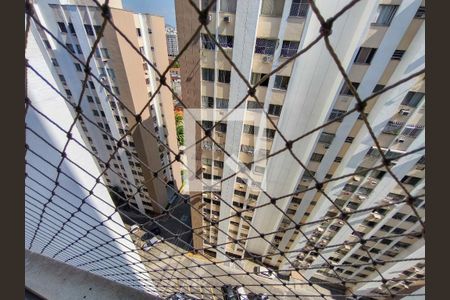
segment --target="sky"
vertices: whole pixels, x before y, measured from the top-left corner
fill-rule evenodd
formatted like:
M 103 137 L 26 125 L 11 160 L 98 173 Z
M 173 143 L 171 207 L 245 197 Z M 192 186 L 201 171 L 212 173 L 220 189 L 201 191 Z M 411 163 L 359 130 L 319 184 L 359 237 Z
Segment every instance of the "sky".
M 175 9 L 174 0 L 122 0 L 123 6 L 126 9 L 131 11 L 145 13 L 149 13 L 163 16 L 165 19 L 165 23 L 172 26 L 176 26 L 175 13 Z

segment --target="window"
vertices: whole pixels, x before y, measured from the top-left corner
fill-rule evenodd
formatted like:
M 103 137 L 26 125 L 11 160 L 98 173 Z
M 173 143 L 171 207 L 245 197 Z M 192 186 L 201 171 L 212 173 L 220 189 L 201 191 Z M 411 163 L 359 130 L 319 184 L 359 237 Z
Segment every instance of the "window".
M 72 23 L 68 23 L 68 27 L 70 32 L 71 33 L 75 35 L 76 33 L 74 27 Z
M 87 96 L 87 99 L 89 103 L 94 103 L 94 101 L 92 97 L 91 96 Z
M 247 109 L 258 109 L 260 108 L 259 104 L 255 101 L 248 101 L 247 104 Z
M 377 84 L 373 90 L 373 93 L 377 92 L 381 90 L 385 87 L 385 85 Z
M 351 185 L 350 184 L 346 184 L 343 189 L 344 191 L 353 192 L 357 189 L 357 186 Z
M 328 121 L 330 121 L 338 118 L 347 112 L 342 110 L 333 109 L 329 116 Z M 339 122 L 343 121 L 342 120 L 341 118 L 340 120 L 336 120 Z
M 425 19 L 425 13 L 426 11 L 424 6 L 420 6 L 422 7 L 419 7 L 414 17 L 415 18 L 421 19 Z
M 219 70 L 218 73 L 218 82 L 225 83 L 230 83 L 230 80 L 231 72 L 226 70 Z
M 108 58 L 110 58 L 110 56 L 107 48 L 100 48 L 101 52 L 103 56 L 103 57 Z
M 241 152 L 249 153 L 253 153 L 254 151 L 254 147 L 249 145 L 241 145 Z
M 88 24 L 84 24 L 84 25 L 87 35 L 94 36 L 94 32 L 92 26 Z
M 414 223 L 418 221 L 418 218 L 416 216 L 412 215 L 408 217 L 405 221 L 409 222 Z
M 93 82 L 92 81 L 88 81 L 88 83 L 91 89 L 95 89 L 95 86 Z
M 385 171 L 379 170 L 374 170 L 373 172 L 372 170 L 371 177 L 372 177 L 376 179 L 382 179 L 382 178 L 386 173 Z
M 218 35 L 218 41 L 220 45 L 224 48 L 233 48 L 233 44 L 234 38 L 233 36 L 225 35 Z
M 216 108 L 221 109 L 226 109 L 228 108 L 228 104 L 229 100 L 227 99 L 220 98 L 216 98 Z
M 401 59 L 403 56 L 405 52 L 405 50 L 395 50 L 394 53 L 391 58 L 393 60 L 401 60 Z
M 389 232 L 393 227 L 392 226 L 384 225 L 379 229 L 386 232 Z
M 202 108 L 213 108 L 214 106 L 214 101 L 213 97 L 206 96 L 202 96 Z
M 406 176 L 402 178 L 401 182 L 407 184 L 409 184 L 415 186 L 421 179 L 421 178 L 410 176 Z
M 215 167 L 223 168 L 224 164 L 224 163 L 223 161 L 215 160 L 214 159 L 214 163 Z
M 282 106 L 280 105 L 271 104 L 269 105 L 268 114 L 278 116 L 280 116 L 282 108 Z
M 306 17 L 306 16 L 308 12 L 309 4 L 307 0 L 292 0 L 292 2 L 290 10 L 290 16 L 301 17 Z
M 422 131 L 424 129 L 423 126 L 415 125 L 406 125 L 404 131 L 403 129 L 402 135 L 403 135 L 414 138 L 418 136 Z
M 290 57 L 296 54 L 297 51 L 299 46 L 299 42 L 293 41 L 283 41 L 280 57 Z
M 51 58 L 51 59 L 53 66 L 58 67 L 59 65 L 56 59 L 55 58 Z
M 59 27 L 59 28 L 62 33 L 67 33 L 67 29 L 64 23 L 63 22 L 59 22 L 57 23 Z
M 99 116 L 99 114 L 97 110 L 93 110 L 94 117 L 95 116 Z
M 73 45 L 69 43 L 66 43 L 66 47 L 68 48 L 70 52 L 75 53 L 75 51 Z
M 344 84 L 340 92 L 340 95 L 354 96 L 353 95 L 351 91 L 346 82 L 344 82 Z M 357 89 L 359 85 L 359 83 L 352 82 L 353 87 L 357 90 Z
M 282 76 L 276 75 L 275 77 L 274 88 L 276 89 L 287 90 L 290 77 L 286 76 Z
M 115 79 L 116 78 L 114 70 L 109 68 L 106 68 L 106 70 L 109 75 L 112 79 Z
M 354 137 L 348 137 L 345 139 L 345 143 L 352 143 L 354 139 Z
M 405 123 L 399 122 L 389 121 L 387 125 L 385 127 L 382 132 L 386 134 L 390 134 L 397 135 L 400 131 L 404 124 Z
M 279 17 L 283 16 L 282 15 L 284 4 L 284 0 L 262 0 L 261 11 L 261 15 L 266 16 Z
M 141 32 L 140 28 L 136 28 L 137 34 L 140 38 L 142 35 L 141 36 Z
M 214 69 L 202 68 L 202 80 L 207 81 L 214 81 Z
M 398 8 L 398 5 L 379 5 L 374 24 L 376 25 L 389 26 L 391 23 Z
M 276 131 L 273 129 L 266 128 L 264 131 L 264 137 L 268 138 L 269 139 L 273 139 L 275 135 Z
M 261 166 L 255 166 L 254 171 L 256 173 L 258 173 L 263 174 L 265 170 L 265 168 Z
M 67 84 L 65 77 L 62 75 L 60 74 L 58 75 L 61 82 L 65 85 Z
M 274 54 L 277 42 L 276 40 L 267 39 L 257 38 L 256 40 L 255 53 L 270 55 L 272 55 Z
M 205 34 L 202 33 L 201 35 L 202 47 L 203 49 L 214 50 L 215 48 L 215 44 L 213 40 L 209 35 Z
M 236 190 L 234 190 L 234 194 L 242 197 L 245 197 L 246 193 L 242 191 Z
M 310 160 L 313 161 L 317 162 L 321 162 L 324 156 L 323 154 L 315 153 L 313 153 Z
M 327 132 L 322 132 L 322 133 L 319 138 L 319 143 L 331 144 L 335 136 L 334 134 L 326 133 Z
M 225 123 L 218 123 L 218 125 L 216 127 L 216 131 L 224 133 L 226 133 L 227 128 L 227 124 Z
M 407 230 L 400 228 L 396 228 L 391 232 L 394 234 L 401 234 L 405 232 Z
M 101 27 L 100 25 L 93 25 L 95 31 L 97 35 L 100 33 Z
M 363 64 L 370 64 L 375 54 L 377 49 L 376 48 L 372 48 L 360 47 L 358 53 L 355 58 L 354 63 Z
M 205 10 L 207 6 L 209 6 L 207 5 L 213 1 L 211 0 L 202 0 L 202 4 L 201 7 L 202 11 L 204 8 Z M 216 9 L 216 3 L 215 3 L 210 7 L 209 11 L 215 11 Z
M 250 125 L 244 124 L 243 131 L 244 133 L 249 134 L 255 134 L 255 131 L 257 134 L 257 127 L 256 127 L 252 125 Z
M 43 40 L 44 43 L 47 49 L 51 49 L 51 46 L 48 40 Z
M 408 92 L 401 104 L 404 105 L 412 107 L 417 107 L 420 101 L 421 101 L 425 94 L 424 93 L 414 92 Z
M 76 46 L 77 52 L 78 54 L 82 54 L 82 50 L 79 44 L 74 45 Z
M 68 89 L 65 90 L 65 91 L 68 96 L 72 96 L 72 94 L 70 90 Z
M 235 13 L 236 11 L 237 0 L 221 0 L 220 3 L 220 11 L 223 12 Z
M 268 74 L 260 73 L 252 73 L 251 80 L 251 84 L 254 85 L 258 83 L 261 79 L 263 77 Z M 258 86 L 263 86 L 267 87 L 269 82 L 269 78 L 267 78 Z
M 75 67 L 78 72 L 82 72 L 82 69 L 80 64 L 78 63 L 74 63 Z

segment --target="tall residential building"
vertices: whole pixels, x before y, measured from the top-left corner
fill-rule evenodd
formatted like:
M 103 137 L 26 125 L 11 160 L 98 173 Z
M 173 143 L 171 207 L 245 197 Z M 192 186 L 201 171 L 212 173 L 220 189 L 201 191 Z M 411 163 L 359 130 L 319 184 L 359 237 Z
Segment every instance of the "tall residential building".
M 31 68 L 27 68 L 27 81 L 26 92 L 30 105 L 26 110 L 25 121 L 27 127 L 25 133 L 27 149 L 26 151 L 24 212 L 25 224 L 25 248 L 29 250 L 83 269 L 108 279 L 140 289 L 152 294 L 157 294 L 156 288 L 148 274 L 142 272 L 146 268 L 120 216 L 117 212 L 103 180 L 97 183 L 96 178 L 101 177 L 101 173 L 92 155 L 81 147 L 89 147 L 89 143 L 83 140 L 84 132 L 77 125 L 70 130 L 72 140 L 65 146 L 68 139 L 66 133 L 73 123 L 75 115 L 58 92 L 50 86 L 60 84 L 55 76 L 55 69 L 49 62 L 49 57 L 36 27 L 32 25 L 28 38 L 25 56 Z M 100 269 L 106 265 L 111 265 L 111 261 L 120 266 L 115 268 L 117 274 L 108 274 Z M 48 279 L 46 272 L 35 272 L 36 277 Z M 100 259 L 108 256 L 114 257 L 109 261 Z M 61 276 L 60 270 L 52 275 Z M 71 281 L 70 276 L 60 279 Z M 65 297 L 60 292 L 58 298 Z M 60 155 L 63 150 L 66 156 Z M 59 292 L 51 291 L 54 295 Z M 27 264 L 34 264 L 28 260 Z
M 363 172 L 383 162 L 359 113 L 355 112 L 292 144 L 292 151 L 307 167 L 319 182 L 357 172 L 361 174 L 329 182 L 322 188 L 334 200 L 334 204 L 314 188 L 306 192 L 297 192 L 315 186 L 314 182 L 288 151 L 276 155 L 264 163 L 249 164 L 261 154 L 273 153 L 285 147 L 285 143 L 270 123 L 258 121 L 257 104 L 250 95 L 239 108 L 247 110 L 236 119 L 219 124 L 211 135 L 225 150 L 251 169 L 250 177 L 240 171 L 228 156 L 206 140 L 196 146 L 195 169 L 206 182 L 228 178 L 221 183 L 220 198 L 205 190 L 200 199 L 193 199 L 193 227 L 205 226 L 194 241 L 195 248 L 208 248 L 205 253 L 216 258 L 258 256 L 263 264 L 282 271 L 291 265 L 278 253 L 282 251 L 296 265 L 303 268 L 324 263 L 324 258 L 340 266 L 334 270 L 315 268 L 301 272 L 307 278 L 316 277 L 337 281 L 334 271 L 347 280 L 366 281 L 351 286 L 360 293 L 384 293 L 378 272 L 371 264 L 363 265 L 371 260 L 358 242 L 349 244 L 360 236 L 370 240 L 365 245 L 373 258 L 386 261 L 398 259 L 407 261 L 396 264 L 386 264 L 379 267 L 380 273 L 399 280 L 385 283 L 395 292 L 414 290 L 424 285 L 424 240 L 419 237 L 405 237 L 405 233 L 421 231 L 421 224 L 408 204 L 388 205 L 405 198 L 406 193 L 384 169 Z M 359 2 L 339 17 L 333 24 L 330 40 L 343 66 L 362 99 L 424 68 L 425 0 L 372 0 Z M 210 10 L 208 28 L 244 76 L 253 84 L 316 39 L 321 26 L 306 0 L 219 0 Z M 322 40 L 261 84 L 255 94 L 286 139 L 292 140 L 353 108 L 356 102 Z M 207 109 L 234 109 L 247 93 L 248 88 L 203 28 L 180 59 L 183 101 L 190 108 L 202 109 L 202 126 L 209 127 L 222 119 L 220 114 L 205 113 Z M 364 111 L 386 156 L 391 158 L 424 146 L 425 78 L 421 75 L 385 92 L 368 102 Z M 425 162 L 423 150 L 393 161 L 392 171 L 414 197 L 425 193 Z M 199 25 L 198 14 L 186 0 L 176 0 L 176 8 L 180 47 L 187 43 Z M 344 0 L 315 0 L 316 5 L 326 19 L 334 15 L 349 2 Z M 351 215 L 348 220 L 357 230 L 353 233 L 342 220 L 316 221 L 339 215 L 336 206 L 348 213 L 380 205 L 388 206 Z M 259 190 L 260 184 L 272 198 L 292 194 L 276 202 L 279 209 L 293 219 L 293 223 L 271 204 L 255 210 L 251 208 L 269 203 L 269 198 Z M 413 203 L 423 221 L 425 214 L 424 200 L 418 200 Z M 313 246 L 344 245 L 330 248 L 319 256 Z M 300 227 L 310 242 L 297 230 L 287 228 L 306 223 L 312 224 Z M 194 139 L 203 138 L 204 132 L 197 126 Z M 203 10 L 209 1 L 194 1 Z M 242 213 L 240 218 L 224 201 Z M 210 220 L 218 221 L 219 230 L 210 224 Z M 265 233 L 270 245 L 257 232 Z M 234 239 L 242 239 L 246 242 L 233 243 Z M 359 267 L 344 265 L 362 263 Z M 392 236 L 383 240 L 375 237 Z
M 179 52 L 178 43 L 177 31 L 174 27 L 167 25 L 166 28 L 166 35 L 168 54 L 169 56 L 173 57 L 177 56 Z
M 155 95 L 159 81 L 158 75 L 152 68 L 127 42 L 111 25 L 107 24 L 90 64 L 92 72 L 108 89 L 104 88 L 98 81 L 90 77 L 81 104 L 82 111 L 93 124 L 81 116 L 77 125 L 84 134 L 86 143 L 103 162 L 107 162 L 111 154 L 117 147 L 117 142 L 136 122 L 136 115 L 141 113 L 143 126 L 139 125 L 122 141 L 122 145 L 108 168 L 104 163 L 98 161 L 98 166 L 102 170 L 106 168 L 104 179 L 107 185 L 118 188 L 128 197 L 136 194 L 136 188 L 144 184 L 144 188 L 130 201 L 142 212 L 161 212 L 161 207 L 165 207 L 172 192 L 167 188 L 167 184 L 172 185 L 175 189 L 180 186 L 180 169 L 177 163 L 169 165 L 175 156 L 157 142 L 156 137 L 173 149 L 178 149 L 175 127 L 173 102 L 171 93 L 167 88 L 163 88 Z M 86 61 L 103 22 L 101 9 L 91 1 L 70 1 L 46 0 L 33 3 L 38 20 L 51 32 L 77 57 L 82 61 Z M 165 35 L 165 26 L 163 17 L 134 13 L 122 9 L 121 1 L 110 1 L 112 22 L 119 27 L 135 47 L 161 72 L 168 66 L 168 59 Z M 84 67 L 48 34 L 38 26 L 33 32 L 60 91 L 75 103 L 78 101 L 84 76 Z M 149 169 L 159 173 L 157 179 Z M 155 96 L 148 107 L 147 104 L 152 95 Z M 170 76 L 166 80 L 170 84 Z

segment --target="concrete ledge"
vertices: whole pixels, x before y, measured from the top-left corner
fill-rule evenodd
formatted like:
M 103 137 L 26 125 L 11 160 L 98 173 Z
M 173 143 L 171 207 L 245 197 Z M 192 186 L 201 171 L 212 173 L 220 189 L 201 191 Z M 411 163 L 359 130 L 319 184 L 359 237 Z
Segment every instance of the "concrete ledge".
M 119 299 L 148 300 L 155 300 L 160 298 L 136 289 L 115 282 L 50 258 L 25 250 L 25 286 L 35 292 L 49 300 L 70 300 L 74 299 L 111 300 Z

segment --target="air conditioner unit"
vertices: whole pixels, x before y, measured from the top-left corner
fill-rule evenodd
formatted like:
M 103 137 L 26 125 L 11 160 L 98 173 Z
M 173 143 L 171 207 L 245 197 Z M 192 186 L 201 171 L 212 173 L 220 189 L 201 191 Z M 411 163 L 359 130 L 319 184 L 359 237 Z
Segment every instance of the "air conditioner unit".
M 241 188 L 241 189 L 245 188 L 245 186 L 241 184 L 240 183 L 239 188 Z
M 405 139 L 401 138 L 399 138 L 395 141 L 398 143 L 404 143 L 405 141 Z
M 360 200 L 364 200 L 368 198 L 367 197 L 362 195 L 358 195 L 358 197 Z
M 109 60 L 109 58 L 103 57 L 102 60 L 103 63 L 107 63 Z
M 224 22 L 229 23 L 231 22 L 231 17 L 229 16 L 224 16 L 224 20 L 223 18 Z
M 208 17 L 208 21 L 212 21 L 212 14 L 209 14 Z
M 408 116 L 410 114 L 410 110 L 408 109 L 400 109 L 399 114 L 403 116 Z
M 266 63 L 271 63 L 273 60 L 273 56 L 269 55 L 265 55 L 263 58 L 263 62 Z
M 328 149 L 330 146 L 330 144 L 325 144 L 322 146 L 326 149 Z
M 372 185 L 376 185 L 377 183 L 377 181 L 375 180 L 371 180 L 368 182 Z

